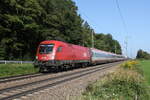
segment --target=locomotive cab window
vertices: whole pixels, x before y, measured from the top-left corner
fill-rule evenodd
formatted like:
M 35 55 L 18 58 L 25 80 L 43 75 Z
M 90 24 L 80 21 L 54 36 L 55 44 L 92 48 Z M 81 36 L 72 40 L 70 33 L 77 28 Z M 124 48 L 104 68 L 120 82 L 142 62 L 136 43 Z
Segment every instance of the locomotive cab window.
M 54 44 L 43 44 L 45 45 L 40 45 L 39 53 L 43 54 L 47 54 L 52 52 L 53 50 Z
M 61 52 L 62 51 L 62 47 L 58 47 L 57 52 Z

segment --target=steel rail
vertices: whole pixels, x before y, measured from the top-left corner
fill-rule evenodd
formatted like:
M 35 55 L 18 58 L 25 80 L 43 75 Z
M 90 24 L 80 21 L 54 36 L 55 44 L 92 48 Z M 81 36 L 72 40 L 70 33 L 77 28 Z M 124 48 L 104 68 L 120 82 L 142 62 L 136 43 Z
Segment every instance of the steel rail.
M 42 76 L 46 75 L 47 74 L 38 73 L 35 73 L 31 74 L 19 75 L 15 76 L 5 77 L 0 78 L 0 83 L 4 83 L 13 81 L 22 80 L 28 78 L 30 78 Z

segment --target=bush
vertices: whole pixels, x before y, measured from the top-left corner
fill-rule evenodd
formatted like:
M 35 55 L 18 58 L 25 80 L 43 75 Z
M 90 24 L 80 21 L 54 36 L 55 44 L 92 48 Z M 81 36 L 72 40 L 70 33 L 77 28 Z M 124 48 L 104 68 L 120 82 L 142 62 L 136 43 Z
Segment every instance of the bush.
M 133 60 L 134 61 L 128 61 L 122 64 L 121 67 L 129 69 L 135 69 L 136 66 L 137 68 L 138 62 Z
M 147 87 L 148 87 L 145 82 L 143 76 L 137 72 L 136 71 L 127 69 L 125 70 L 122 68 L 119 69 L 114 73 L 107 76 L 103 79 L 100 81 L 95 83 L 95 84 L 87 86 L 87 90 L 83 95 L 83 99 L 86 100 L 91 100 L 92 97 L 92 100 L 150 100 L 149 95 Z
M 121 67 L 125 69 L 134 70 L 138 72 L 142 75 L 143 75 L 143 71 L 140 67 L 139 62 L 135 60 L 130 60 L 132 61 L 123 62 L 125 63 L 121 64 Z

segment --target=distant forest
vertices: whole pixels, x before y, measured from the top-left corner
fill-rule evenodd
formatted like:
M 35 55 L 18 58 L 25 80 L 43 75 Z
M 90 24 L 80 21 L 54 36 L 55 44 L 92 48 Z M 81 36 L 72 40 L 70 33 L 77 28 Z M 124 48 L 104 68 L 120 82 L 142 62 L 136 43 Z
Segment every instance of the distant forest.
M 142 50 L 141 48 L 140 50 L 138 50 L 136 58 L 139 59 L 143 59 L 150 60 L 150 53 L 147 52 Z
M 82 19 L 78 13 L 77 12 L 78 8 L 72 0 L 0 0 L 0 59 L 13 60 L 33 60 L 35 57 L 37 47 L 40 42 L 44 40 L 58 40 L 87 47 L 91 47 L 91 41 L 92 29 L 88 23 Z M 116 53 L 121 54 L 121 47 L 118 41 L 113 39 L 112 34 L 94 33 L 94 46 L 95 48 L 107 51 Z

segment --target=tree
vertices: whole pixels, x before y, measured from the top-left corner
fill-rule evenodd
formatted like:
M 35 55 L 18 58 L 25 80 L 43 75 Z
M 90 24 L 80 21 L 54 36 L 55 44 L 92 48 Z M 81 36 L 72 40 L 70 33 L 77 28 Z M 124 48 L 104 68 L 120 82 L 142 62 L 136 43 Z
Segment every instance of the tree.
M 99 49 L 110 52 L 120 54 L 122 54 L 121 49 L 121 47 L 118 41 L 113 39 L 111 34 L 106 34 L 100 33 L 102 34 L 96 34 L 95 37 L 96 41 L 95 39 L 95 46 L 98 50 Z
M 141 48 L 140 50 L 138 50 L 136 58 L 139 59 L 150 59 L 150 54 L 145 51 L 144 52 Z
M 78 8 L 72 0 L 0 0 L 0 44 L 3 48 L 0 49 L 0 52 L 4 59 L 9 59 L 16 60 L 14 59 L 32 60 L 35 58 L 36 50 L 39 43 L 44 40 L 57 40 L 64 41 L 70 43 L 84 46 L 89 47 L 91 47 L 91 41 L 92 29 L 88 23 L 82 19 L 78 13 L 77 12 Z M 109 34 L 106 35 L 102 34 L 95 34 L 94 32 L 95 42 L 95 48 L 96 48 L 112 52 L 114 52 L 114 41 L 111 35 Z M 117 53 L 120 53 L 121 50 L 118 42 L 116 42 Z
M 4 60 L 5 58 L 5 52 L 3 47 L 2 46 L 1 44 L 0 46 L 0 60 Z
M 36 21 L 40 15 L 41 8 L 38 4 L 36 0 L 0 0 L 0 28 L 0 35 L 2 35 L 2 37 L 0 41 L 5 47 L 6 54 L 5 57 L 7 59 L 14 59 L 21 58 L 18 56 L 22 55 L 19 53 L 23 52 L 24 53 L 23 55 L 27 54 L 27 52 L 31 51 L 30 55 L 31 54 L 35 51 L 34 48 L 35 48 L 34 43 L 38 42 L 36 41 L 38 34 L 39 26 Z

